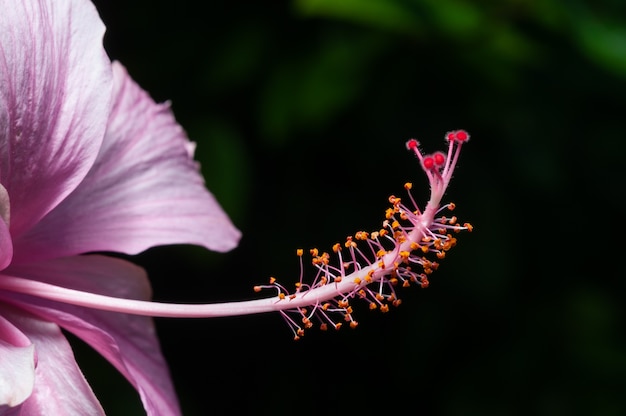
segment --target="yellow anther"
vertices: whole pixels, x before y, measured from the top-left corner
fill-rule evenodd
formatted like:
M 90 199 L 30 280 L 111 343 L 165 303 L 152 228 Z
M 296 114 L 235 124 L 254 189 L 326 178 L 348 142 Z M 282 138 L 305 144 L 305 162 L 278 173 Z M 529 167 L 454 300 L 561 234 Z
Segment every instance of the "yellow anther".
M 411 250 L 416 250 L 420 249 L 419 243 L 418 245 L 416 242 L 412 242 L 410 245 Z
M 380 229 L 378 233 L 380 237 L 383 237 L 387 235 L 388 233 L 389 232 L 385 229 Z
M 304 335 L 304 330 L 300 328 L 298 328 L 297 333 L 298 336 L 301 337 Z
M 392 208 L 388 208 L 385 212 L 385 218 L 389 220 L 390 219 L 393 217 L 394 211 Z
M 376 293 L 375 296 L 375 298 L 379 301 L 380 301 L 384 300 L 384 296 L 380 293 Z
M 423 253 L 427 253 L 429 251 L 429 247 L 425 245 L 420 247 L 422 248 L 421 249 Z
M 334 250 L 332 251 L 336 253 L 340 251 L 341 251 L 341 245 L 339 243 L 335 243 L 337 244 L 334 244 L 332 248 Z
M 296 252 L 297 256 L 302 257 L 303 255 L 303 249 L 297 249 Z
M 325 311 L 329 309 L 331 305 L 330 303 L 326 303 L 322 305 L 322 309 Z
M 392 229 L 397 229 L 400 225 L 398 221 L 396 220 L 394 220 L 391 225 Z
M 361 284 L 362 280 L 358 277 L 357 277 L 355 278 L 354 278 L 353 282 L 358 285 Z
M 334 282 L 336 283 L 340 283 L 342 281 L 342 277 L 341 276 L 337 276 L 334 278 Z
M 276 282 L 276 278 L 274 277 L 270 277 L 269 282 L 270 284 L 274 284 Z
M 372 232 L 370 237 L 371 237 L 372 240 L 376 240 L 378 238 L 379 234 L 379 232 L 375 232 L 377 231 L 373 232 Z
M 322 323 L 321 325 L 320 323 L 320 330 L 325 331 L 329 328 L 328 327 L 326 323 Z
M 310 253 L 313 257 L 317 257 L 319 253 L 319 252 L 317 248 L 312 248 L 314 249 L 310 249 Z
M 383 313 L 387 313 L 389 310 L 389 308 L 387 304 L 383 304 L 382 306 L 381 304 L 380 311 Z
M 285 294 L 281 292 L 278 296 L 280 298 L 278 299 L 284 300 L 285 298 Z
M 449 224 L 453 225 L 457 222 L 457 218 L 456 216 L 452 216 L 449 221 Z
M 358 322 L 356 321 L 351 321 L 350 323 L 350 327 L 353 329 L 357 327 L 358 326 Z
M 412 188 L 412 184 L 411 182 L 407 182 L 404 184 L 404 188 L 407 190 L 411 190 Z
M 400 253 L 399 254 L 403 261 L 403 262 L 408 263 L 409 255 L 410 257 L 410 252 L 406 251 L 400 251 Z
M 438 251 L 436 254 L 437 258 L 441 259 L 445 258 L 445 251 Z
M 338 301 L 338 305 L 340 308 L 344 308 L 344 309 L 348 307 L 349 306 L 349 302 L 348 301 L 344 299 L 345 300 L 340 300 Z
M 404 281 L 402 286 L 406 288 L 406 287 L 410 287 L 410 283 L 409 280 L 406 280 Z
M 452 202 L 450 202 L 447 207 L 449 207 L 447 208 L 451 211 L 455 209 L 456 207 L 456 205 Z
M 396 286 L 398 283 L 398 279 L 394 277 L 389 279 L 389 283 L 393 286 Z
M 378 307 L 377 304 L 375 302 L 371 302 L 369 305 L 369 309 L 372 310 L 378 309 L 376 308 Z
M 472 232 L 473 230 L 473 226 L 469 223 L 464 223 L 463 227 L 464 226 L 469 232 Z
M 341 322 L 337 322 L 339 323 L 334 324 L 335 329 L 338 330 L 342 327 L 342 323 Z
M 392 302 L 392 305 L 395 307 L 401 306 L 399 305 L 403 302 L 399 299 L 397 299 Z
M 258 286 L 254 286 L 253 289 L 256 292 L 260 292 L 262 289 L 262 287 L 257 285 Z

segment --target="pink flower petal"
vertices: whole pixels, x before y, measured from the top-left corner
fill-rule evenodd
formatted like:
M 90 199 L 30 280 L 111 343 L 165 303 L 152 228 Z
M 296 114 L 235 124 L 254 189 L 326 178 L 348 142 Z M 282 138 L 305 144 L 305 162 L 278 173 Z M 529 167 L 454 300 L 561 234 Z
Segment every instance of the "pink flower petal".
M 99 311 L 15 294 L 11 302 L 19 302 L 20 307 L 60 326 L 76 335 L 90 345 L 115 366 L 131 383 L 138 390 L 148 415 L 180 415 L 177 398 L 171 382 L 168 368 L 162 356 L 152 319 L 147 317 Z M 150 299 L 150 288 L 144 270 L 124 260 L 95 255 L 52 260 L 10 268 L 10 274 L 79 290 L 112 296 L 146 300 Z
M 87 1 L 58 0 L 45 2 L 32 0 L 0 0 L 0 102 L 0 183 L 6 188 L 11 199 L 11 231 L 14 237 L 28 229 L 53 208 L 80 183 L 94 162 L 103 139 L 110 108 L 112 81 L 110 64 L 102 45 L 104 27 L 93 5 Z
M 114 63 L 115 101 L 104 143 L 95 165 L 78 189 L 19 241 L 14 241 L 16 262 L 28 260 L 68 256 L 91 251 L 112 251 L 134 254 L 156 245 L 188 243 L 202 245 L 215 251 L 226 251 L 237 245 L 240 234 L 211 194 L 206 189 L 197 164 L 193 159 L 193 146 L 175 120 L 167 104 L 155 104 L 146 93 L 133 82 L 121 65 Z
M 13 254 L 13 247 L 10 233 L 7 224 L 0 218 L 0 270 L 1 270 L 8 266 L 12 260 Z
M 3 406 L 8 406 L 12 407 L 20 404 L 30 396 L 32 392 L 35 379 L 35 364 L 34 347 L 26 336 L 11 323 L 0 314 L 0 412 Z
M 77 365 L 70 346 L 57 325 L 34 318 L 28 314 L 0 305 L 0 315 L 5 317 L 24 333 L 33 343 L 36 356 L 36 364 L 34 372 L 34 389 L 28 398 L 14 410 L 19 414 L 32 416 L 55 415 L 104 415 L 103 410 Z M 30 378 L 29 367 L 22 366 L 23 373 L 18 376 L 26 379 Z M 7 367 L 4 362 L 1 368 L 3 374 Z M 29 363 L 32 367 L 32 351 Z M 23 380 L 17 379 L 23 384 Z
M 4 187 L 0 183 L 0 271 L 10 264 L 13 256 L 13 245 L 9 229 L 10 215 L 10 205 L 8 193 Z

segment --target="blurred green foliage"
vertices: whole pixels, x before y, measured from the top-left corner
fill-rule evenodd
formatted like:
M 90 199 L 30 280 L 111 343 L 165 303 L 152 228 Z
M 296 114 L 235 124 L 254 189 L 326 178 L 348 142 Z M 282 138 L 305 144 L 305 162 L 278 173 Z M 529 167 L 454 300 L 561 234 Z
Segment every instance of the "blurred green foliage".
M 624 115 L 626 108 L 626 3 L 620 1 L 426 0 L 295 0 L 291 2 L 212 2 L 136 0 L 95 2 L 108 28 L 105 46 L 158 101 L 171 99 L 178 119 L 198 146 L 197 153 L 209 186 L 244 233 L 240 248 L 223 256 L 188 247 L 158 248 L 135 259 L 149 270 L 158 300 L 201 302 L 252 298 L 251 286 L 274 275 L 287 284 L 297 279 L 296 247 L 326 249 L 359 229 L 377 229 L 389 194 L 401 194 L 404 181 L 414 181 L 416 198 L 423 201 L 428 191 L 416 161 L 404 149 L 405 140 L 416 135 L 428 152 L 441 147 L 445 131 L 465 127 L 472 135 L 447 196 L 458 205 L 456 215 L 475 224 L 475 233 L 460 236 L 459 246 L 445 259 L 427 291 L 403 290 L 403 307 L 385 316 L 359 310 L 360 329 L 328 334 L 312 331 L 296 344 L 278 315 L 214 320 L 157 320 L 158 330 L 186 414 L 371 414 L 409 409 L 418 414 L 463 415 L 537 414 L 621 415 L 626 413 L 625 271 L 618 225 L 624 215 Z M 132 414 L 139 401 L 123 402 L 120 397 L 137 397 L 123 382 L 110 386 L 117 375 L 78 345 L 77 353 L 98 394 L 112 414 Z

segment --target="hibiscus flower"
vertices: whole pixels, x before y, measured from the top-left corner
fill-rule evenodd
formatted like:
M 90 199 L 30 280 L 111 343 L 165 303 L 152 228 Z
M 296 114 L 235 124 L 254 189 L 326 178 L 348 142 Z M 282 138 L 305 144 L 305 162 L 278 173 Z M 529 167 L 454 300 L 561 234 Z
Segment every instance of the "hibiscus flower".
M 130 79 L 123 66 L 108 59 L 102 45 L 104 27 L 93 5 L 86 0 L 0 0 L 3 16 L 0 20 L 0 414 L 45 415 L 100 415 L 104 412 L 79 368 L 61 328 L 84 340 L 117 368 L 138 391 L 148 415 L 180 415 L 178 402 L 156 337 L 151 317 L 214 317 L 279 311 L 298 340 L 307 328 L 357 327 L 350 300 L 359 299 L 383 313 L 400 304 L 397 286 L 428 287 L 430 275 L 458 240 L 451 233 L 472 229 L 472 225 L 444 215 L 455 208 L 453 203 L 441 204 L 463 146 L 470 138 L 463 129 L 447 133 L 448 152 L 423 153 L 417 140 L 409 140 L 406 147 L 415 154 L 429 182 L 431 195 L 422 209 L 411 195 L 412 183 L 404 184 L 407 200 L 392 195 L 381 225 L 372 231 L 358 231 L 328 252 L 309 250 L 312 278 L 307 278 L 303 250 L 296 251 L 300 264 L 300 279 L 291 290 L 272 277 L 266 285 L 255 286 L 255 291 L 272 290 L 272 296 L 263 299 L 202 305 L 167 304 L 150 301 L 150 286 L 144 270 L 124 260 L 93 253 L 112 252 L 135 254 L 157 245 L 187 243 L 222 252 L 236 247 L 240 234 L 205 187 L 193 157 L 194 146 L 178 126 L 167 104 L 156 104 Z
M 142 269 L 126 261 L 102 255 L 83 253 L 112 252 L 135 254 L 155 245 L 184 243 L 197 244 L 218 252 L 236 247 L 240 234 L 206 188 L 193 157 L 194 146 L 176 123 L 167 104 L 156 104 L 131 80 L 122 65 L 109 60 L 101 44 L 105 28 L 94 6 L 86 0 L 0 0 L 0 227 L 0 412 L 28 415 L 86 415 L 104 413 L 76 363 L 70 347 L 60 327 L 76 335 L 101 353 L 137 388 L 148 414 L 172 415 L 180 412 L 164 359 L 161 354 L 151 318 L 100 311 L 33 296 L 32 285 L 39 283 L 114 297 L 150 300 L 150 287 Z

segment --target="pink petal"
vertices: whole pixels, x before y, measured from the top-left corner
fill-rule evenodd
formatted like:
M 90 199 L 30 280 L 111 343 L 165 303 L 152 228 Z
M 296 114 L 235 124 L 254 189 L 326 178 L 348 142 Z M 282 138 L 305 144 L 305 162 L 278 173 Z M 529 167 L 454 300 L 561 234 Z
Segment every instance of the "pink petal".
M 18 329 L 0 314 L 0 410 L 5 406 L 15 406 L 20 404 L 30 396 L 32 392 L 35 379 L 35 364 L 34 347 L 26 336 Z
M 162 356 L 152 319 L 146 317 L 99 311 L 13 294 L 13 302 L 19 302 L 20 306 L 45 319 L 55 323 L 84 340 L 114 365 L 131 383 L 139 392 L 145 408 L 149 415 L 178 415 L 180 411 L 167 366 Z M 74 289 L 112 296 L 148 300 L 150 296 L 150 288 L 144 270 L 123 260 L 95 255 L 90 255 L 46 261 L 36 264 L 26 265 L 10 268 L 10 274 Z
M 0 271 L 9 265 L 13 256 L 13 245 L 9 229 L 10 213 L 10 204 L 8 194 L 5 188 L 0 183 Z
M 22 412 L 17 414 L 33 416 L 44 415 L 104 415 L 103 410 L 77 365 L 70 346 L 57 325 L 34 318 L 28 314 L 0 305 L 0 314 L 9 320 L 27 336 L 33 343 L 36 355 L 36 364 L 34 374 L 35 381 L 32 393 L 15 411 Z M 23 367 L 24 372 L 20 377 L 28 378 L 29 367 Z M 6 370 L 3 364 L 2 371 Z
M 11 231 L 14 237 L 28 229 L 53 208 L 80 183 L 94 162 L 103 139 L 110 108 L 112 80 L 110 64 L 102 45 L 104 27 L 93 5 L 89 1 L 75 0 L 36 1 L 32 0 L 0 0 L 0 102 L 0 183 L 6 188 L 11 199 Z
M 14 241 L 16 261 L 68 256 L 91 251 L 111 251 L 135 254 L 155 245 L 176 244 L 198 244 L 217 251 L 226 251 L 237 245 L 240 234 L 211 194 L 206 189 L 197 164 L 192 158 L 193 146 L 175 120 L 168 104 L 156 104 L 131 80 L 122 66 L 114 62 L 115 101 L 104 143 L 95 165 L 78 189 L 18 242 Z

